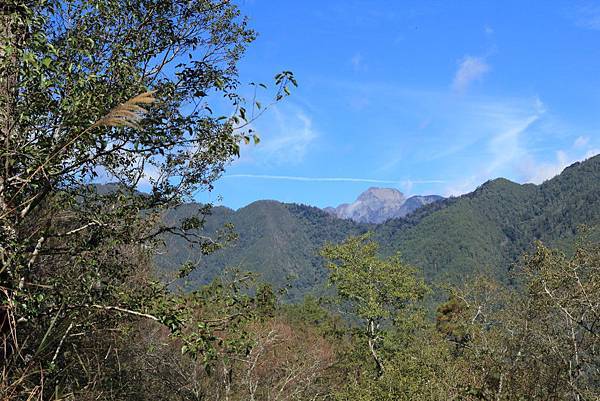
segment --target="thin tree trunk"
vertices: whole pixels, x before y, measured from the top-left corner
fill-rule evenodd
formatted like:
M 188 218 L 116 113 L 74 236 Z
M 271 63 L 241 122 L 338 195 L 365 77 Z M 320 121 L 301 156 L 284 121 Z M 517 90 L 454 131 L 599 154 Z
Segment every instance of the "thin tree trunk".
M 384 370 L 383 364 L 379 356 L 376 351 L 376 329 L 374 320 L 368 320 L 368 341 L 369 349 L 374 360 L 376 365 L 377 375 L 379 377 L 383 376 Z
M 15 111 L 18 77 L 18 63 L 17 54 L 14 50 L 19 46 L 16 24 L 16 9 L 13 4 L 6 4 L 0 5 L 0 143 L 2 143 L 2 151 L 0 154 L 1 165 L 0 180 L 0 210 L 5 210 L 6 206 L 6 193 L 7 181 L 10 176 L 11 164 L 11 145 L 16 126 Z M 9 53 L 2 48 L 7 47 L 14 49 Z
M 18 79 L 18 69 L 19 65 L 17 53 L 13 51 L 19 47 L 19 36 L 17 26 L 17 10 L 13 1 L 5 2 L 0 5 L 0 214 L 4 215 L 9 208 L 9 179 L 11 175 L 12 165 L 14 158 L 12 151 L 16 129 L 16 102 Z M 10 250 L 6 248 L 16 234 L 9 218 L 4 218 L 0 223 L 0 236 L 3 240 L 0 244 L 0 276 L 5 269 Z M 11 53 L 4 49 L 12 48 Z
M 18 44 L 18 37 L 14 22 L 16 10 L 12 2 L 3 1 L 0 5 L 0 214 L 4 215 L 11 205 L 7 205 L 8 180 L 10 173 L 12 160 L 11 153 L 11 142 L 16 126 L 15 111 L 18 77 L 18 60 L 15 51 L 10 54 L 4 50 L 7 45 L 15 49 Z M 10 218 L 1 218 L 0 223 L 0 284 L 5 286 L 9 278 L 8 273 L 10 260 L 15 253 L 13 244 L 16 239 L 16 232 Z M 15 349 L 12 340 L 13 326 L 14 322 L 10 317 L 9 305 L 2 305 L 0 309 L 0 342 L 2 346 L 2 356 L 4 360 Z M 10 300 L 10 291 L 5 289 L 0 295 L 0 304 Z

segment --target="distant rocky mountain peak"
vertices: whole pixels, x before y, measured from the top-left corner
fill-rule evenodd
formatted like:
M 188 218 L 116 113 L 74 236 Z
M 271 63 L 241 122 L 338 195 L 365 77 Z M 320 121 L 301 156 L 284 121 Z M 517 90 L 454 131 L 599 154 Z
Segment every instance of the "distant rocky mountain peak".
M 359 195 L 355 202 L 348 204 L 342 204 L 334 208 L 328 207 L 322 210 L 330 214 L 343 219 L 350 219 L 357 222 L 379 224 L 393 218 L 404 217 L 424 205 L 443 199 L 443 197 L 437 195 L 419 196 L 414 196 L 406 198 L 404 194 L 398 190 L 393 188 L 384 188 L 372 187 Z
M 406 199 L 403 193 L 396 189 L 392 188 L 384 188 L 372 187 L 360 194 L 356 201 L 368 202 L 369 201 L 391 202 L 398 203 L 403 203 Z

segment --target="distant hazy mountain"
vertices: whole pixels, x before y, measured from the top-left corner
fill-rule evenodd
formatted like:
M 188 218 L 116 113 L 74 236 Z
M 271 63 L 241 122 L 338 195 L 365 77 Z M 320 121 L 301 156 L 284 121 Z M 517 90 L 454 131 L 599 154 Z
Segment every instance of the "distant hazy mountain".
M 323 209 L 328 213 L 343 219 L 350 219 L 356 222 L 363 223 L 372 223 L 377 224 L 382 223 L 390 219 L 404 217 L 422 206 L 444 199 L 443 197 L 436 195 L 405 197 L 403 193 L 394 188 L 383 188 L 371 187 L 360 195 L 354 203 L 340 205 L 336 208 L 330 207 Z

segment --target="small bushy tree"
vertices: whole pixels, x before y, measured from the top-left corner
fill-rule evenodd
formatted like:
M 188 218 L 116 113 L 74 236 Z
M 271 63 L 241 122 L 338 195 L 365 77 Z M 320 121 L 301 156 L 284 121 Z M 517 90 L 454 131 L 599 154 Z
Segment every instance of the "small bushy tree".
M 402 319 L 402 313 L 409 309 L 414 303 L 423 297 L 427 289 L 423 281 L 417 278 L 414 269 L 402 262 L 398 254 L 385 259 L 378 256 L 378 244 L 370 239 L 369 233 L 355 237 L 350 237 L 338 245 L 328 244 L 322 249 L 321 254 L 327 261 L 326 265 L 330 272 L 330 282 L 334 286 L 341 301 L 346 303 L 351 308 L 352 312 L 363 324 L 363 331 L 366 338 L 369 352 L 374 362 L 378 376 L 383 375 L 385 369 L 384 362 L 379 350 L 383 342 L 385 333 L 383 327 Z

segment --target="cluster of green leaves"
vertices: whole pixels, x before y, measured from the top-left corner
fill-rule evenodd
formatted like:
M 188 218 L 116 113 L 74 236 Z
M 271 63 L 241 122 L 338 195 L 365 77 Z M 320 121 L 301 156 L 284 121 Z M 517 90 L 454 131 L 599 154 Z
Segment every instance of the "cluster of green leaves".
M 328 244 L 322 249 L 321 254 L 328 262 L 326 266 L 330 271 L 329 281 L 335 286 L 338 296 L 353 305 L 355 315 L 364 320 L 375 320 L 378 325 L 396 318 L 409 303 L 421 300 L 427 290 L 424 283 L 415 277 L 415 270 L 402 262 L 399 254 L 383 259 L 378 257 L 378 244 L 370 240 L 371 234 L 366 234 L 356 237 L 350 237 L 340 244 Z
M 346 305 L 349 314 L 354 317 L 356 326 L 349 329 L 351 347 L 340 353 L 340 369 L 350 378 L 339 390 L 334 392 L 336 399 L 385 400 L 438 399 L 447 394 L 442 379 L 450 365 L 446 363 L 447 347 L 441 337 L 424 318 L 424 314 L 417 307 L 428 289 L 423 281 L 417 277 L 415 269 L 402 262 L 398 254 L 384 259 L 378 256 L 378 244 L 370 240 L 370 233 L 356 237 L 350 237 L 339 244 L 327 244 L 322 250 L 322 255 L 328 260 L 327 267 L 331 270 L 330 283 L 335 286 L 338 300 Z M 371 359 L 374 363 L 365 365 L 365 358 Z

